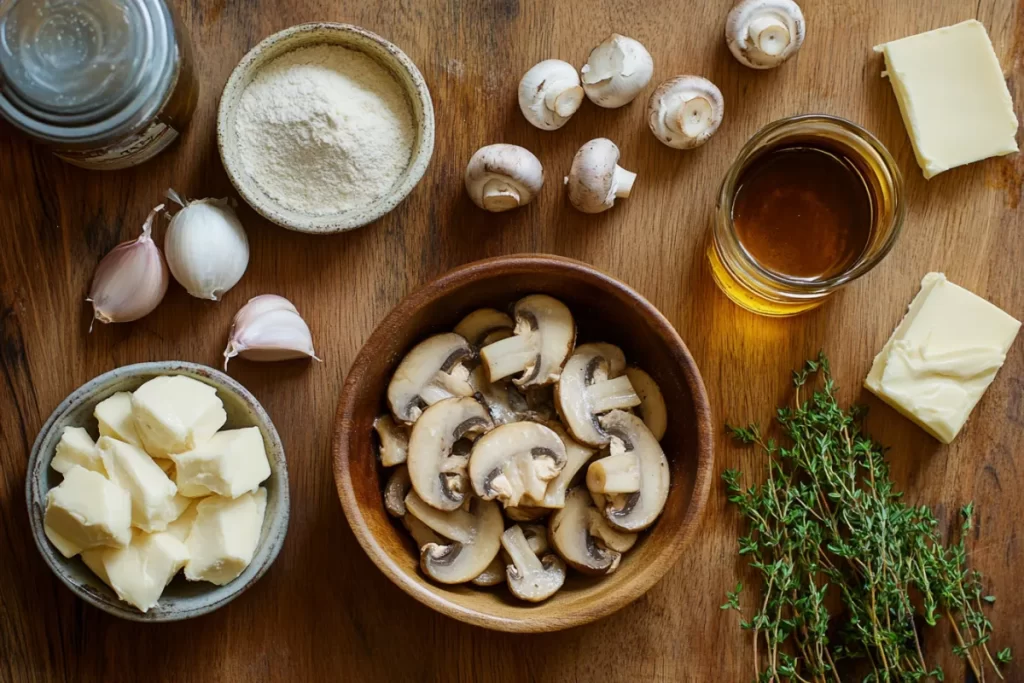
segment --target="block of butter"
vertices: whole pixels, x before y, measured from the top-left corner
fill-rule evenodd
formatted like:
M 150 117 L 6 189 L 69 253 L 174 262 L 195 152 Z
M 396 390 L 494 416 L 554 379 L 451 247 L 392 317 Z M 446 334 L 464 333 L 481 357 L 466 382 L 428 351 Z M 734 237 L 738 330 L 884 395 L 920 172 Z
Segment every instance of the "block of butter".
M 190 497 L 200 497 L 214 493 L 230 498 L 235 498 L 246 492 L 255 492 L 259 485 L 270 476 L 271 472 L 264 445 L 262 434 L 258 427 L 254 427 L 218 432 L 193 450 L 170 456 L 176 467 L 176 483 L 181 494 Z
M 189 505 L 176 520 L 168 524 L 166 532 L 174 536 L 183 543 L 187 542 L 198 513 L 198 501 L 192 499 Z
M 185 567 L 185 577 L 193 581 L 204 580 L 219 585 L 225 585 L 237 577 L 251 562 L 260 537 L 266 506 L 266 489 L 260 487 L 256 493 L 246 493 L 234 499 L 217 496 L 211 496 L 201 499 L 197 505 L 197 515 L 187 541 L 190 558 Z
M 44 520 L 44 530 L 47 537 L 65 557 L 72 557 L 83 550 L 103 546 L 126 546 L 131 538 L 131 505 L 129 494 L 99 473 L 74 465 L 65 475 L 62 483 L 48 492 Z
M 61 439 L 57 446 L 51 464 L 53 469 L 63 474 L 67 473 L 73 466 L 77 465 L 105 476 L 105 471 L 100 454 L 93 440 L 84 428 L 68 426 L 63 430 Z
M 170 454 L 188 451 L 211 437 L 226 421 L 226 414 L 221 401 L 213 387 L 186 376 L 177 375 L 157 377 L 146 382 L 132 394 L 131 401 L 135 425 L 145 450 L 155 457 L 166 457 Z
M 928 273 L 923 280 L 920 292 L 911 304 L 906 315 L 876 358 L 865 381 L 864 386 L 941 441 L 948 444 L 956 437 L 979 400 L 993 380 L 1019 330 L 1021 323 L 997 307 L 965 289 L 950 282 L 941 273 Z
M 1018 152 L 1015 136 L 1018 125 L 1011 97 L 990 39 L 983 25 L 974 19 L 876 46 L 875 51 L 884 54 L 887 75 L 892 85 L 919 164 L 927 179 L 952 168 L 991 157 Z
M 177 487 L 149 455 L 138 447 L 104 436 L 96 443 L 111 481 L 127 491 L 131 498 L 131 525 L 146 531 L 162 531 L 188 507 L 190 500 L 177 494 Z
M 133 445 L 141 447 L 142 443 L 137 434 L 132 413 L 131 394 L 127 392 L 118 392 L 98 404 L 94 410 L 94 416 L 98 422 L 100 436 L 108 436 Z
M 109 548 L 93 550 L 83 553 L 83 560 L 101 579 L 115 591 L 120 599 L 134 606 L 144 613 L 157 604 L 159 598 L 167 585 L 188 560 L 188 550 L 184 543 L 172 534 L 166 532 L 150 533 L 135 531 L 129 546 L 122 548 Z

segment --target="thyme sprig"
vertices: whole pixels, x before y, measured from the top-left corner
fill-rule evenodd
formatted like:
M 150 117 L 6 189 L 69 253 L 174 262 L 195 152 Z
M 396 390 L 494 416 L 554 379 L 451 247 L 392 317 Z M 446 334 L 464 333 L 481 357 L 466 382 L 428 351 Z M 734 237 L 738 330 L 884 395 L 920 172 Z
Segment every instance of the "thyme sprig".
M 778 409 L 776 418 L 788 446 L 766 437 L 757 425 L 726 427 L 736 441 L 758 447 L 766 457 L 767 474 L 764 483 L 743 488 L 737 469 L 722 473 L 729 499 L 747 520 L 748 533 L 739 538 L 739 553 L 760 576 L 761 589 L 753 616 L 740 625 L 751 634 L 754 651 L 753 671 L 757 682 L 840 683 L 845 661 L 858 660 L 866 672 L 864 683 L 945 680 L 941 667 L 929 665 L 922 648 L 920 628 L 948 619 L 956 640 L 954 652 L 965 660 L 980 683 L 989 669 L 1002 679 L 1000 667 L 1013 659 L 1009 647 L 992 655 L 989 646 L 993 626 L 982 609 L 996 599 L 983 593 L 983 575 L 968 568 L 964 539 L 973 526 L 973 504 L 964 505 L 959 540 L 944 545 L 931 509 L 907 505 L 891 479 L 884 448 L 862 432 L 863 408 L 841 409 L 827 359 L 822 353 L 793 374 L 795 405 Z M 727 594 L 722 609 L 740 611 L 741 584 Z M 820 375 L 821 388 L 811 389 L 807 383 Z

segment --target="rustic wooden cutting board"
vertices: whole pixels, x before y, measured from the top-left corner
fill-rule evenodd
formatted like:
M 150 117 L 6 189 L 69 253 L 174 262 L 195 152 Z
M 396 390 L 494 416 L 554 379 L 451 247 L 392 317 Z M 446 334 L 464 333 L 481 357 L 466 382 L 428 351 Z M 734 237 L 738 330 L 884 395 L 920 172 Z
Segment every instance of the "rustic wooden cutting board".
M 702 370 L 716 419 L 767 420 L 775 404 L 788 398 L 788 370 L 821 348 L 830 355 L 845 398 L 871 405 L 870 430 L 891 448 L 894 476 L 912 501 L 933 505 L 947 525 L 962 502 L 977 500 L 980 522 L 969 545 L 998 601 L 991 611 L 997 643 L 1024 655 L 1024 592 L 1019 590 L 1024 544 L 1017 535 L 1024 504 L 1020 491 L 1024 417 L 1024 353 L 1019 342 L 956 444 L 945 448 L 858 388 L 871 362 L 928 270 L 939 270 L 1018 317 L 1024 316 L 1024 215 L 1020 210 L 1024 157 L 994 159 L 923 181 L 873 44 L 976 17 L 988 27 L 1020 113 L 1024 108 L 1024 5 L 1012 0 L 804 0 L 809 38 L 797 58 L 773 72 L 754 72 L 735 63 L 721 39 L 729 0 L 581 2 L 451 1 L 181 0 L 178 5 L 193 38 L 202 90 L 198 113 L 180 143 L 140 169 L 104 174 L 73 169 L 0 127 L 0 354 L 0 681 L 552 681 L 742 681 L 752 678 L 751 645 L 733 615 L 719 611 L 724 592 L 745 575 L 735 553 L 738 521 L 716 482 L 702 531 L 678 565 L 648 595 L 610 619 L 566 633 L 530 637 L 493 634 L 436 615 L 391 585 L 364 556 L 345 523 L 332 480 L 329 448 L 336 399 L 348 365 L 377 322 L 408 291 L 452 267 L 482 257 L 525 251 L 553 252 L 589 262 L 637 288 L 676 325 Z M 260 293 L 279 293 L 292 299 L 311 324 L 323 364 L 233 365 L 231 373 L 255 393 L 274 419 L 286 446 L 293 485 L 291 531 L 278 561 L 257 586 L 222 611 L 191 622 L 143 627 L 111 618 L 77 600 L 49 573 L 32 544 L 25 508 L 24 475 L 29 447 L 47 415 L 72 388 L 115 366 L 147 360 L 180 359 L 217 365 L 231 316 L 246 299 Z M 190 197 L 233 194 L 216 152 L 214 122 L 219 91 L 237 60 L 263 36 L 311 19 L 354 22 L 393 40 L 419 65 L 433 93 L 438 126 L 435 157 L 422 183 L 396 211 L 369 228 L 330 238 L 289 233 L 241 209 L 252 247 L 251 268 L 219 305 L 192 299 L 174 284 L 158 312 L 135 324 L 99 327 L 90 335 L 86 293 L 95 263 L 117 242 L 135 236 L 146 214 L 169 186 Z M 760 319 L 733 306 L 710 282 L 700 249 L 720 179 L 743 142 L 761 126 L 781 116 L 819 111 L 851 118 L 873 132 L 890 148 L 904 173 L 908 212 L 903 236 L 883 265 L 815 312 L 790 320 Z M 723 89 L 726 105 L 725 124 L 707 146 L 688 153 L 667 149 L 647 131 L 642 100 L 617 111 L 586 105 L 562 131 L 548 134 L 529 127 L 515 106 L 517 79 L 534 62 L 554 56 L 580 65 L 592 46 L 613 30 L 640 39 L 655 58 L 655 81 L 683 72 L 707 75 Z M 548 184 L 530 207 L 500 216 L 481 214 L 461 191 L 464 165 L 476 147 L 493 142 L 521 143 L 545 163 Z M 633 195 L 607 214 L 584 217 L 567 204 L 560 181 L 580 143 L 602 135 L 621 145 L 623 165 L 639 174 Z M 945 630 L 930 634 L 925 647 L 953 681 L 965 680 Z M 758 468 L 756 456 L 733 448 L 722 436 L 718 441 L 716 467 Z M 1012 664 L 1007 680 L 1024 681 L 1024 665 Z

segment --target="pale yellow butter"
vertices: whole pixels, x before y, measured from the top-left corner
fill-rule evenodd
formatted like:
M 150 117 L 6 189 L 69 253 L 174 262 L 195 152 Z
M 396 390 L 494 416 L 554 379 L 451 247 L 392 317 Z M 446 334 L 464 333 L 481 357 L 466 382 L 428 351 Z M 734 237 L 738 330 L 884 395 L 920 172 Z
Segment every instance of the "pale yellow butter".
M 183 542 L 187 542 L 198 513 L 198 500 L 190 500 L 190 503 L 177 519 L 169 523 L 165 532 L 171 534 Z
M 141 447 L 142 443 L 137 433 L 132 412 L 131 394 L 127 392 L 118 392 L 98 404 L 94 410 L 94 415 L 98 422 L 99 436 L 108 436 L 133 445 Z
M 266 506 L 266 490 L 260 487 L 256 493 L 246 493 L 234 499 L 217 496 L 210 496 L 199 501 L 197 505 L 197 515 L 187 542 L 190 558 L 185 567 L 185 578 L 194 581 L 203 580 L 222 586 L 236 578 L 251 562 L 260 538 Z
M 99 452 L 93 440 L 84 428 L 68 426 L 64 428 L 61 439 L 55 450 L 55 454 L 51 462 L 51 467 L 62 474 L 67 472 L 74 466 L 80 466 L 105 476 L 105 472 Z
M 259 485 L 270 476 L 271 472 L 260 428 L 254 427 L 219 432 L 191 451 L 171 456 L 176 466 L 176 483 L 181 494 L 192 497 L 201 497 L 213 493 L 233 499 L 246 492 L 255 492 Z
M 949 282 L 942 273 L 928 273 L 923 280 L 920 292 L 911 304 L 906 315 L 876 358 L 864 384 L 871 391 L 944 443 L 950 443 L 960 431 L 975 406 L 993 380 L 1019 330 L 1021 323 L 997 307 L 965 289 Z
M 98 445 L 105 468 L 112 481 L 130 493 L 131 501 L 131 525 L 148 532 L 165 530 L 168 524 L 178 518 L 188 506 L 190 500 L 177 494 L 177 487 L 149 455 L 135 446 L 105 436 L 100 438 Z
M 189 557 L 186 545 L 172 534 L 166 532 L 150 533 L 136 531 L 129 545 L 125 548 L 96 550 L 82 554 L 86 564 L 108 585 L 115 591 L 120 599 L 134 606 L 144 613 L 156 605 L 165 587 L 186 563 Z
M 65 475 L 62 483 L 48 492 L 44 520 L 44 531 L 47 537 L 65 557 L 72 557 L 83 550 L 103 546 L 126 546 L 130 540 L 131 505 L 128 493 L 99 473 L 74 465 Z
M 876 46 L 874 50 L 884 54 L 887 75 L 892 85 L 919 164 L 927 179 L 952 168 L 988 158 L 1018 152 L 1015 136 L 1018 125 L 1011 97 L 990 39 L 983 25 L 974 19 Z
M 189 377 L 176 375 L 158 377 L 146 382 L 134 392 L 131 399 L 135 425 L 146 451 L 155 457 L 162 457 L 191 450 L 211 437 L 227 421 L 223 405 L 214 388 Z

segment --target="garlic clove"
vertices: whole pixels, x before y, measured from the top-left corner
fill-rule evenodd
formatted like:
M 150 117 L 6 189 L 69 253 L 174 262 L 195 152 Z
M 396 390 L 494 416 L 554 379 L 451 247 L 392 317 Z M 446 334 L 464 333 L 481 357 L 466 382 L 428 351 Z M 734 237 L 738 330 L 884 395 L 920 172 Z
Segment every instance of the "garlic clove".
M 538 63 L 525 73 L 520 82 L 518 94 L 520 108 L 525 118 L 534 126 L 543 130 L 555 130 L 562 127 L 581 105 L 584 95 L 576 69 L 570 64 L 561 60 L 549 59 Z
M 748 67 L 758 69 L 768 69 L 776 67 L 794 55 L 801 48 L 805 35 L 805 21 L 799 5 L 792 0 L 743 0 L 730 11 L 726 24 L 726 39 L 729 49 L 737 60 Z
M 648 103 L 648 123 L 653 134 L 665 145 L 678 149 L 690 149 L 702 145 L 716 132 L 722 121 L 724 113 L 724 101 L 720 90 L 708 80 L 698 76 L 684 75 L 674 77 L 661 83 L 652 95 Z
M 236 284 L 244 274 L 249 260 L 249 248 L 246 233 L 228 199 L 205 199 L 188 202 L 183 200 L 172 190 L 168 190 L 168 196 L 182 207 L 172 218 L 163 242 L 169 269 L 176 280 L 194 297 L 216 301 Z
M 152 238 L 152 226 L 156 216 L 163 208 L 162 204 L 152 210 L 144 223 L 142 234 L 135 240 L 121 243 L 103 258 L 97 266 L 87 300 L 92 303 L 94 310 L 94 319 L 104 323 L 135 321 L 151 313 L 163 299 L 168 287 L 168 269 L 162 253 Z
M 581 69 L 583 87 L 587 97 L 597 105 L 608 108 L 617 108 L 629 103 L 647 86 L 653 73 L 653 60 L 650 54 L 642 44 L 631 38 L 617 34 L 613 34 L 591 51 L 587 62 Z
M 227 346 L 224 352 L 224 367 L 226 371 L 230 359 L 237 356 L 254 361 L 276 361 L 300 358 L 312 358 L 317 360 L 309 328 L 290 301 L 275 295 L 262 295 L 252 299 L 238 311 L 233 321 Z

